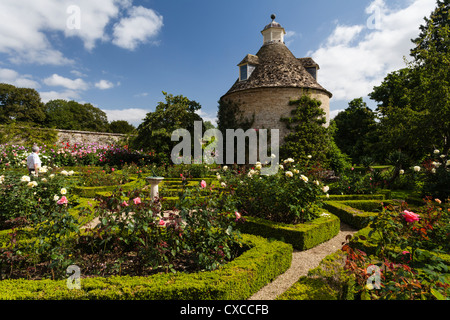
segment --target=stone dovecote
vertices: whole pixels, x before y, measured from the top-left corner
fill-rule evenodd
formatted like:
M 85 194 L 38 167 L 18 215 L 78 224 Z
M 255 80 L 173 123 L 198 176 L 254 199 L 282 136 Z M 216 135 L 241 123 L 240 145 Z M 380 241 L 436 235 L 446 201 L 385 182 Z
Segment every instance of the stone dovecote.
M 274 21 L 276 17 L 272 16 L 272 22 L 264 28 L 262 32 L 264 37 L 262 46 L 256 55 L 247 54 L 239 64 L 239 77 L 222 99 L 240 104 L 244 116 L 250 119 L 254 116 L 253 128 L 258 129 L 280 129 L 280 137 L 284 137 L 288 132 L 279 118 L 291 116 L 292 107 L 288 101 L 298 99 L 305 93 L 322 102 L 322 107 L 326 114 L 328 126 L 329 122 L 329 104 L 332 94 L 317 82 L 319 66 L 312 58 L 296 58 L 284 43 L 282 36 L 276 36 L 285 34 L 284 28 L 278 23 Z M 266 35 L 272 31 L 274 35 Z

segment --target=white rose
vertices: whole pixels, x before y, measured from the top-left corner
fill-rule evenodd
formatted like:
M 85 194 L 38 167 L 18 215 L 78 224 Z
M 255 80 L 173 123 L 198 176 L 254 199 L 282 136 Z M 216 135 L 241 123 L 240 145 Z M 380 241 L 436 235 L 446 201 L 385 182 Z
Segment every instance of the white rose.
M 32 181 L 28 183 L 27 186 L 32 188 L 33 187 L 37 186 L 37 182 L 36 181 Z
M 62 188 L 60 191 L 61 194 L 64 195 L 68 192 L 67 191 L 66 188 Z
M 228 167 L 229 166 L 224 166 L 223 169 L 225 171 L 227 171 Z
M 28 176 L 22 176 L 21 179 L 22 182 L 30 182 L 30 177 Z
M 309 180 L 306 176 L 302 175 L 301 174 L 301 178 L 304 182 L 308 182 Z
M 226 187 L 226 183 L 224 182 L 222 182 L 221 185 L 221 187 Z
M 400 170 L 399 173 L 401 175 L 402 175 L 406 172 L 404 170 Z
M 419 172 L 421 170 L 420 166 L 416 166 L 413 168 L 415 172 Z
M 59 200 L 59 196 L 58 195 L 54 195 L 53 199 L 54 201 L 58 201 Z
M 329 186 L 324 186 L 322 189 L 324 193 L 327 193 L 329 190 L 330 189 Z
M 67 176 L 69 174 L 66 170 L 62 170 L 60 173 L 65 176 Z
M 436 150 L 438 149 L 434 150 L 434 154 L 439 154 L 440 152 L 440 150 Z
M 293 175 L 294 174 L 290 171 L 287 171 L 285 174 L 287 175 L 285 176 L 292 177 Z

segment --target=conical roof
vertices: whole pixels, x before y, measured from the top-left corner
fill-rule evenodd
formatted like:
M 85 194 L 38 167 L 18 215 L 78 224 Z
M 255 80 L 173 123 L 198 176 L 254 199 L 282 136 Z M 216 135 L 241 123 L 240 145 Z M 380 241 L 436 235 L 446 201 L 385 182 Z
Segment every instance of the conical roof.
M 237 80 L 231 88 L 225 95 L 235 92 L 251 89 L 260 88 L 286 87 L 305 88 L 317 89 L 326 92 L 331 98 L 332 94 L 320 85 L 309 72 L 307 72 L 300 60 L 296 58 L 286 46 L 282 43 L 269 43 L 262 46 L 256 55 L 258 58 L 254 70 L 249 78 L 244 81 Z

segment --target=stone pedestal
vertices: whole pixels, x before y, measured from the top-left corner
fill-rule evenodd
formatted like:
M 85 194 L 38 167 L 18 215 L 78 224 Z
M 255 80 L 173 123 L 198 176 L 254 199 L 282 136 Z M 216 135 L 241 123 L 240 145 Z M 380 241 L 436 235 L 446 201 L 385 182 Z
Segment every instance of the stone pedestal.
M 153 201 L 156 198 L 154 197 L 159 197 L 159 185 L 164 179 L 164 177 L 147 177 L 146 180 L 150 183 L 151 189 L 151 195 Z

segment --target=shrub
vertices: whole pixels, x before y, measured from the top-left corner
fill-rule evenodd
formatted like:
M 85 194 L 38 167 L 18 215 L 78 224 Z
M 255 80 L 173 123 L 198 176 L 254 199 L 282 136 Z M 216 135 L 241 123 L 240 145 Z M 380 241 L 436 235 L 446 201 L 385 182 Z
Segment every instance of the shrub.
M 0 228 L 9 228 L 14 226 L 14 220 L 21 219 L 28 223 L 40 220 L 41 216 L 46 216 L 57 200 L 64 196 L 71 198 L 72 194 L 70 193 L 71 185 L 65 175 L 52 170 L 51 171 L 43 167 L 38 177 L 32 175 L 30 176 L 18 172 L 10 171 L 5 172 L 0 178 Z M 68 171 L 61 171 L 68 175 Z M 72 204 L 76 205 L 73 200 Z
M 358 235 L 356 239 L 342 248 L 347 254 L 346 270 L 356 276 L 355 294 L 362 299 L 444 299 L 450 295 L 450 283 L 448 277 L 448 262 L 441 259 L 435 252 L 448 252 L 448 232 L 449 212 L 429 201 L 427 206 L 415 212 L 408 211 L 405 203 L 398 206 L 389 206 L 379 214 L 372 217 L 371 229 L 366 235 L 377 242 L 373 247 L 374 256 L 369 256 L 364 252 L 357 248 L 358 240 L 366 240 L 366 236 Z M 368 265 L 376 265 L 380 272 L 380 285 L 375 291 L 373 286 L 367 286 L 370 275 L 367 270 Z
M 317 215 L 314 208 L 321 205 L 320 195 L 324 195 L 325 187 L 318 180 L 312 181 L 298 170 L 292 159 L 287 159 L 280 167 L 281 168 L 276 174 L 265 176 L 260 174 L 261 165 L 257 163 L 256 167 L 247 173 L 233 174 L 230 170 L 222 172 L 218 177 L 221 182 L 233 196 L 239 207 L 246 215 L 266 219 L 276 222 L 292 224 L 302 223 L 313 220 Z
M 259 237 L 248 235 L 243 235 L 242 243 L 246 249 L 239 257 L 217 270 L 190 274 L 181 272 L 174 274 L 161 274 L 145 277 L 118 276 L 105 278 L 99 277 L 81 278 L 81 290 L 67 290 L 66 280 L 55 281 L 47 280 L 6 280 L 0 281 L 0 299 L 17 300 L 65 300 L 69 299 L 110 300 L 183 300 L 241 300 L 246 299 L 289 268 L 292 257 L 292 246 L 278 241 L 272 241 Z

